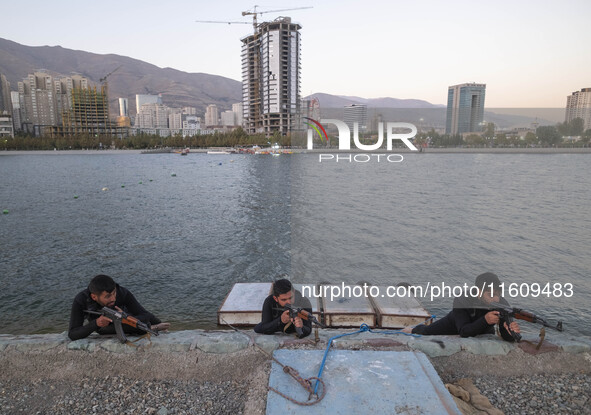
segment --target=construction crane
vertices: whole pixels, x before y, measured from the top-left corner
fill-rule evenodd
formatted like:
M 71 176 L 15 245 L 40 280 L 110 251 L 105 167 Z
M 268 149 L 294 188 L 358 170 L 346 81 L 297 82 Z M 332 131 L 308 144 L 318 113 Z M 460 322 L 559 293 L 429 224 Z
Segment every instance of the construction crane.
M 123 66 L 121 65 L 100 79 L 99 81 L 102 85 L 101 86 L 102 103 L 104 110 L 100 115 L 104 119 L 106 131 L 110 130 L 111 126 L 111 122 L 109 114 L 109 110 L 108 91 L 108 87 L 107 78 L 118 70 Z
M 314 8 L 311 6 L 299 7 L 295 8 L 283 9 L 264 11 L 257 11 L 257 5 L 255 5 L 252 11 L 243 11 L 241 16 L 252 16 L 253 20 L 252 25 L 253 23 L 254 32 L 256 33 L 258 25 L 257 16 L 262 14 L 282 12 L 285 11 L 289 11 Z M 219 21 L 201 20 L 197 20 L 196 23 L 213 23 L 236 24 L 249 24 L 248 22 L 240 21 Z
M 122 65 L 121 65 L 106 75 L 104 77 L 100 78 L 99 82 L 102 83 L 106 82 L 107 78 L 122 67 Z

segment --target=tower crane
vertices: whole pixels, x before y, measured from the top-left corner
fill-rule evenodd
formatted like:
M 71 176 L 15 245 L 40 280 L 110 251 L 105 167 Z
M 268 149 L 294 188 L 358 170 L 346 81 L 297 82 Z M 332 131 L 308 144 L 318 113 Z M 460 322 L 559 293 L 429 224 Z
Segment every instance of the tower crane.
M 102 83 L 106 82 L 107 78 L 122 67 L 122 65 L 121 65 L 106 75 L 104 77 L 100 78 L 99 82 Z
M 103 104 L 105 108 L 104 114 L 105 124 L 106 128 L 111 128 L 111 123 L 109 115 L 108 87 L 107 78 L 118 70 L 123 66 L 121 65 L 100 79 L 99 81 L 102 85 L 101 90 L 103 97 Z
M 314 8 L 311 6 L 299 7 L 295 8 L 283 9 L 263 11 L 257 11 L 257 5 L 255 5 L 252 11 L 248 10 L 242 12 L 242 16 L 252 16 L 253 18 L 252 24 L 253 24 L 255 34 L 258 26 L 257 17 L 259 15 L 270 13 L 275 13 L 279 12 L 297 10 Z M 237 24 L 249 24 L 248 22 L 240 21 L 221 21 L 201 20 L 197 20 L 196 23 L 214 23 Z

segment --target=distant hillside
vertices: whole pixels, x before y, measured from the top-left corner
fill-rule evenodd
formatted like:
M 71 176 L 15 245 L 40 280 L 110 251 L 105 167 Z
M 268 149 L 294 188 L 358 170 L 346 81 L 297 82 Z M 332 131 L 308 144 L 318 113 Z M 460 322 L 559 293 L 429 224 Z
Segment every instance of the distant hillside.
M 368 109 L 367 114 L 369 121 L 379 118 L 383 120 L 391 120 L 411 122 L 424 128 L 445 128 L 446 118 L 446 106 L 433 104 L 423 100 L 409 99 L 383 98 L 370 99 L 354 96 L 333 95 L 322 93 L 316 93 L 304 98 L 308 99 L 317 98 L 320 105 L 321 117 L 343 119 L 345 106 L 353 104 L 366 104 Z M 545 108 L 521 109 L 486 108 L 484 116 L 486 121 L 494 123 L 498 128 L 507 129 L 522 127 L 530 127 L 534 123 L 541 125 L 552 125 L 564 118 L 564 109 L 549 109 Z
M 316 93 L 304 98 L 309 99 L 317 98 L 320 104 L 321 108 L 341 108 L 348 105 L 357 104 L 365 104 L 369 108 L 439 108 L 446 107 L 443 105 L 436 105 L 423 100 L 411 99 L 400 99 L 387 97 L 379 98 L 373 98 L 369 99 L 355 96 L 347 96 L 333 95 L 322 93 Z
M 17 90 L 17 83 L 35 70 L 46 69 L 50 74 L 68 76 L 74 73 L 79 73 L 98 85 L 100 79 L 120 66 L 122 66 L 108 78 L 110 104 L 111 112 L 118 113 L 118 97 L 129 99 L 130 113 L 135 113 L 135 94 L 162 94 L 164 104 L 172 107 L 193 106 L 203 112 L 208 104 L 217 104 L 222 110 L 231 109 L 231 104 L 242 101 L 241 82 L 219 76 L 202 73 L 188 73 L 169 68 L 163 68 L 135 59 L 114 54 L 102 55 L 63 48 L 59 46 L 51 47 L 47 46 L 37 47 L 25 46 L 12 41 L 0 38 L 0 72 L 6 76 L 11 85 L 12 91 Z

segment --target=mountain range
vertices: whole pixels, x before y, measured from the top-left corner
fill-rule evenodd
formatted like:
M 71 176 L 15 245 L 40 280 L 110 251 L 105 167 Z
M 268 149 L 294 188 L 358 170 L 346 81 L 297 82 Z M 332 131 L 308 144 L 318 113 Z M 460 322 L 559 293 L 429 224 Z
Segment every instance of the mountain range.
M 17 90 L 17 83 L 36 71 L 42 69 L 54 76 L 68 76 L 75 73 L 84 76 L 97 85 L 103 77 L 108 76 L 110 109 L 112 114 L 118 114 L 118 97 L 128 98 L 130 114 L 135 114 L 135 94 L 162 94 L 163 103 L 171 107 L 195 106 L 202 114 L 208 104 L 216 104 L 220 110 L 230 110 L 233 103 L 242 102 L 241 82 L 225 77 L 203 73 L 189 73 L 170 68 L 162 68 L 137 59 L 114 54 L 98 54 L 55 46 L 45 46 L 35 47 L 23 45 L 0 37 L 0 73 L 4 75 L 11 84 L 12 91 Z M 415 120 L 433 125 L 445 125 L 445 106 L 414 99 L 400 99 L 387 97 L 371 99 L 354 96 L 334 95 L 323 93 L 314 93 L 304 99 L 317 98 L 323 111 L 340 117 L 344 106 L 355 104 L 366 104 L 369 116 L 371 112 L 380 113 L 388 119 L 399 119 L 406 118 L 410 122 Z M 534 121 L 545 123 L 538 114 L 516 115 L 499 117 L 490 113 L 485 115 L 489 121 L 505 126 L 524 125 Z
M 319 101 L 321 108 L 342 108 L 342 107 L 354 104 L 363 104 L 370 108 L 404 108 L 408 109 L 415 108 L 445 108 L 445 105 L 435 105 L 423 100 L 413 99 L 400 99 L 387 97 L 379 98 L 365 98 L 354 96 L 349 96 L 333 95 L 322 93 L 315 93 L 305 98 L 306 99 L 311 99 L 315 98 Z
M 17 90 L 17 83 L 27 77 L 27 75 L 41 69 L 54 76 L 68 76 L 75 73 L 84 76 L 94 83 L 99 84 L 100 79 L 113 72 L 108 78 L 111 113 L 118 113 L 118 97 L 129 98 L 129 113 L 135 113 L 135 94 L 162 94 L 163 103 L 172 107 L 192 106 L 202 111 L 210 104 L 216 104 L 222 110 L 231 109 L 232 104 L 242 100 L 241 82 L 220 76 L 201 73 L 189 73 L 169 68 L 161 68 L 140 60 L 113 54 L 104 55 L 68 49 L 58 46 L 48 46 L 34 47 L 22 45 L 12 41 L 0 38 L 0 73 L 4 74 L 11 85 L 11 90 Z
M 68 76 L 74 74 L 80 74 L 96 84 L 100 84 L 100 79 L 108 75 L 110 103 L 112 111 L 118 111 L 118 97 L 128 97 L 130 113 L 136 113 L 134 94 L 162 94 L 164 104 L 172 107 L 193 106 L 202 111 L 210 104 L 216 104 L 222 110 L 231 109 L 231 105 L 242 100 L 241 82 L 225 77 L 202 73 L 189 73 L 170 68 L 161 68 L 140 60 L 114 54 L 104 55 L 64 48 L 60 46 L 45 46 L 35 47 L 23 45 L 0 37 L 0 72 L 6 76 L 11 85 L 12 90 L 16 90 L 18 82 L 23 80 L 29 74 L 42 69 L 54 76 Z M 332 108 L 355 104 L 365 104 L 369 107 L 404 108 L 429 108 L 440 107 L 421 100 L 388 98 L 370 99 L 317 93 L 305 98 L 318 98 L 323 107 Z

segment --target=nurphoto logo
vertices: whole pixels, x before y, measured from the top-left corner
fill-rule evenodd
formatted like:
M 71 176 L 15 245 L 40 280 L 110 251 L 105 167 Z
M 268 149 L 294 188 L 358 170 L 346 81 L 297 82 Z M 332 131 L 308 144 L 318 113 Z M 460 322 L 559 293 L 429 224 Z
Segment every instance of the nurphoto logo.
M 417 132 L 416 126 L 410 123 L 398 122 L 387 122 L 385 129 L 383 121 L 378 123 L 378 139 L 376 143 L 372 144 L 361 144 L 359 137 L 359 129 L 358 124 L 356 121 L 353 125 L 353 142 L 358 150 L 371 152 L 380 149 L 384 141 L 384 135 L 386 135 L 386 145 L 387 151 L 392 151 L 392 144 L 393 140 L 400 140 L 412 151 L 419 151 L 412 143 L 410 139 L 416 136 Z M 335 119 L 323 119 L 319 122 L 307 117 L 303 117 L 311 122 L 305 124 L 312 128 L 307 129 L 307 150 L 313 150 L 313 132 L 316 131 L 320 138 L 321 142 L 330 143 L 329 139 L 325 129 L 322 124 L 334 124 L 338 130 L 339 136 L 339 150 L 351 150 L 351 134 L 349 126 L 343 121 Z M 394 162 L 399 162 L 403 161 L 403 156 L 399 154 L 362 154 L 351 155 L 319 154 L 319 162 L 328 161 L 368 162 L 372 160 Z M 393 131 L 401 129 L 411 131 L 407 133 L 396 133 Z

